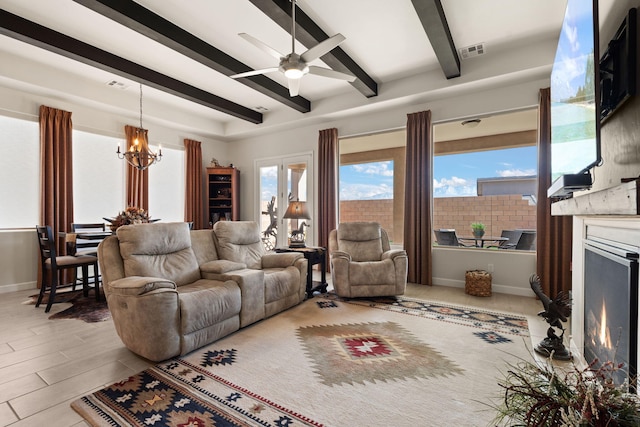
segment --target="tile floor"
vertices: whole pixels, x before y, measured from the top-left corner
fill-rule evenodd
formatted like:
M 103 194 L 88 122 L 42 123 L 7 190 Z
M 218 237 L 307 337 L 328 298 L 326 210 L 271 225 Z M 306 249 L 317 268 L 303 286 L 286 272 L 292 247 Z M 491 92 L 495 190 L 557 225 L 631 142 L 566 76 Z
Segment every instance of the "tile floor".
M 77 398 L 144 369 L 152 363 L 133 354 L 122 345 L 111 321 L 90 324 L 77 320 L 49 320 L 43 306 L 36 308 L 32 305 L 21 304 L 36 291 L 30 290 L 0 294 L 0 426 L 84 426 L 88 425 L 70 408 L 69 403 Z M 496 294 L 489 297 L 474 297 L 465 294 L 461 288 L 419 286 L 409 284 L 406 295 L 410 297 L 473 306 L 525 315 L 528 319 L 534 344 L 544 337 L 547 326 L 536 314 L 541 308 L 541 304 L 533 298 Z M 68 304 L 54 304 L 51 313 L 65 309 Z

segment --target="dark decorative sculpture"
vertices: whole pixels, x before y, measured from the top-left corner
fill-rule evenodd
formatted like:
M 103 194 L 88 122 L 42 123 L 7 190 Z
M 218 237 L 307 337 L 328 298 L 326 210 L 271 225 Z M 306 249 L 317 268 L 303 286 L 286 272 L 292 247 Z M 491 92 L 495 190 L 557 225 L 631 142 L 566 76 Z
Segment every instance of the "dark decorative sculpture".
M 545 310 L 538 313 L 538 315 L 544 318 L 550 326 L 547 332 L 547 337 L 540 342 L 534 349 L 536 352 L 546 357 L 552 357 L 558 360 L 571 360 L 572 356 L 564 345 L 563 340 L 565 330 L 563 326 L 562 322 L 566 322 L 571 314 L 571 300 L 567 294 L 563 291 L 558 292 L 557 296 L 553 300 L 543 293 L 539 277 L 535 274 L 530 277 L 530 286 L 533 291 L 541 301 Z M 557 334 L 554 328 L 561 330 L 560 336 Z
M 268 227 L 262 232 L 263 235 L 262 240 L 266 250 L 269 251 L 274 250 L 277 239 L 277 208 L 275 205 L 276 197 L 272 195 L 271 201 L 267 205 L 267 210 L 262 212 L 263 215 L 268 215 L 270 219 Z

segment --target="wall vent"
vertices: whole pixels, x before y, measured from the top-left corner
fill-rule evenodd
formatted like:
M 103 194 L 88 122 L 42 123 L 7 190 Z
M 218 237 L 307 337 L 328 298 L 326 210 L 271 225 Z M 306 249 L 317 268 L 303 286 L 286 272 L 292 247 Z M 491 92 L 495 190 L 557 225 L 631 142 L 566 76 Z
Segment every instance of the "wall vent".
M 123 90 L 128 88 L 128 84 L 127 86 L 125 83 L 114 80 L 112 80 L 105 83 L 109 86 L 119 89 Z
M 465 47 L 459 49 L 460 56 L 462 60 L 482 55 L 486 52 L 484 43 L 480 43 Z

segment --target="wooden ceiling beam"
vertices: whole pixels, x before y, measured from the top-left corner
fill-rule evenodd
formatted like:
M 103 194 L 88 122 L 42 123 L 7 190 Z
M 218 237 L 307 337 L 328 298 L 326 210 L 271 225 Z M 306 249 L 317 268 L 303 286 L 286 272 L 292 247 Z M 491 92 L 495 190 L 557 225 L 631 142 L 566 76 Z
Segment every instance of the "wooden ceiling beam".
M 261 113 L 245 107 L 133 62 L 28 20 L 4 10 L 0 9 L 0 34 L 10 37 L 80 62 L 130 79 L 140 83 L 205 106 L 232 116 L 255 124 L 262 123 L 263 118 Z
M 378 87 L 376 82 L 343 50 L 338 46 L 320 58 L 332 69 L 337 71 L 351 74 L 358 77 L 350 84 L 367 97 L 378 96 Z M 296 7 L 296 39 L 308 48 L 312 47 L 330 37 L 307 15 L 298 7 Z M 275 22 L 289 33 L 291 30 L 291 0 L 248 0 Z
M 73 0 L 76 2 L 98 13 L 170 48 L 216 71 L 228 76 L 254 70 L 252 68 L 178 26 L 131 0 Z M 311 110 L 310 101 L 300 96 L 290 97 L 288 88 L 263 75 L 258 75 L 236 80 L 271 98 L 300 112 L 305 113 Z
M 434 50 L 441 67 L 447 79 L 458 77 L 461 75 L 460 66 L 460 61 L 457 52 L 444 12 L 442 5 L 440 0 L 412 0 L 413 5 Z

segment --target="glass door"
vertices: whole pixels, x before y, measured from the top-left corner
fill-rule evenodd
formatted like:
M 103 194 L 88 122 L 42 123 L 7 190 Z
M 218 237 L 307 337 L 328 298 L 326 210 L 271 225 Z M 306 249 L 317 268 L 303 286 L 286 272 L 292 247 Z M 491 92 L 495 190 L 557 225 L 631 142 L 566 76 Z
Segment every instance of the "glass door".
M 262 239 L 266 249 L 271 250 L 279 246 L 288 246 L 292 233 L 305 236 L 307 245 L 313 245 L 313 235 L 308 229 L 311 224 L 311 219 L 283 219 L 284 215 L 290 202 L 299 201 L 304 203 L 310 215 L 313 213 L 312 192 L 311 167 L 313 163 L 312 152 L 284 158 L 259 160 L 255 163 L 258 193 L 257 202 L 258 211 L 257 220 L 261 227 Z

